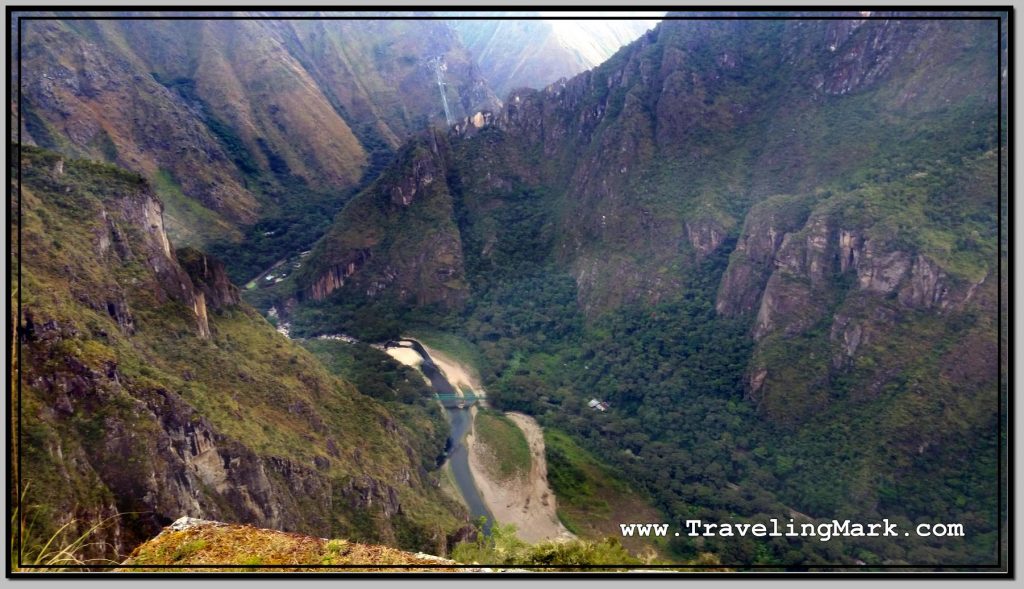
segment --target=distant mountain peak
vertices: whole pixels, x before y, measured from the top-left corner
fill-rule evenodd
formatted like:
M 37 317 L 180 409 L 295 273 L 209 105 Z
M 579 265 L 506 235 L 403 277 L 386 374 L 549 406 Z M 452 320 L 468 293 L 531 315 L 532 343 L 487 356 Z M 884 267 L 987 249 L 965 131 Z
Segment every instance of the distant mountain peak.
M 489 84 L 501 98 L 518 87 L 542 88 L 564 77 L 571 77 L 603 63 L 623 46 L 633 41 L 655 26 L 663 13 L 621 13 L 599 12 L 570 13 L 556 12 L 522 13 L 476 13 L 504 17 L 514 15 L 528 17 L 521 20 L 453 20 L 450 25 L 458 32 L 463 43 L 477 61 Z M 650 17 L 644 20 L 622 19 L 625 15 Z M 609 19 L 595 20 L 582 18 L 606 15 Z M 568 15 L 578 17 L 571 19 L 560 18 Z

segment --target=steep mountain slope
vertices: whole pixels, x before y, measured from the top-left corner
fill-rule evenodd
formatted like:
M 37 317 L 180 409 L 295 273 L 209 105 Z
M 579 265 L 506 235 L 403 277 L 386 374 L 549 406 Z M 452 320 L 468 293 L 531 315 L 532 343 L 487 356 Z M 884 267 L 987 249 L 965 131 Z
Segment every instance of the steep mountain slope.
M 477 60 L 490 85 L 500 97 L 504 98 L 510 92 L 519 87 L 541 88 L 563 77 L 567 78 L 599 65 L 621 48 L 655 26 L 656 20 L 543 20 L 544 12 L 489 12 L 448 14 L 448 16 L 468 15 L 502 17 L 525 17 L 530 20 L 451 20 L 450 24 L 457 31 L 462 42 Z
M 557 236 L 548 248 L 574 271 L 585 308 L 599 310 L 632 301 L 652 301 L 680 287 L 680 270 L 720 247 L 727 236 L 736 234 L 751 204 L 773 194 L 796 194 L 860 184 L 892 164 L 906 166 L 931 151 L 954 154 L 992 142 L 991 120 L 979 120 L 975 109 L 994 104 L 994 94 L 978 84 L 993 60 L 980 42 L 983 24 L 963 25 L 945 37 L 937 24 L 872 23 L 866 29 L 842 31 L 843 24 L 820 25 L 820 36 L 800 30 L 806 25 L 774 22 L 746 31 L 737 20 L 696 25 L 674 22 L 643 38 L 607 65 L 546 91 L 516 93 L 499 116 L 470 119 L 455 128 L 469 139 L 456 139 L 452 149 L 466 154 L 439 169 L 446 159 L 436 155 L 427 181 L 457 173 L 468 232 L 480 231 L 489 207 L 502 202 L 496 192 L 541 187 L 552 193 Z M 399 185 L 394 202 L 408 207 L 425 162 L 402 158 L 376 190 Z M 852 35 L 841 54 L 828 50 L 837 35 Z M 879 72 L 903 67 L 887 84 L 871 83 Z M 427 138 L 440 154 L 448 138 Z M 354 226 L 342 217 L 336 225 L 338 232 Z M 883 46 L 887 51 L 864 51 L 865 46 Z M 943 66 L 943 60 L 959 60 L 955 68 Z M 907 154 L 907 142 L 920 148 Z
M 246 233 L 248 248 L 261 248 L 270 259 L 249 264 L 259 270 L 293 249 L 309 246 L 318 234 L 298 225 L 310 218 L 329 218 L 364 176 L 374 177 L 396 146 L 429 123 L 445 123 L 447 109 L 454 118 L 499 105 L 449 27 L 437 21 L 279 20 L 265 14 L 239 13 L 232 20 L 125 20 L 103 19 L 25 21 L 23 41 L 24 140 L 74 156 L 108 161 L 138 172 L 153 181 L 168 207 L 169 231 L 180 242 L 239 241 L 257 220 L 264 224 Z M 235 268 L 247 248 L 218 248 Z
M 66 160 L 57 154 L 26 147 L 21 160 L 21 235 L 20 328 L 21 488 L 25 489 L 22 515 L 33 522 L 33 538 L 45 538 L 69 521 L 67 533 L 73 536 L 108 516 L 97 550 L 105 557 L 120 555 L 180 516 L 206 517 L 322 536 L 334 535 L 445 554 L 452 534 L 465 524 L 465 511 L 440 491 L 435 459 L 443 452 L 447 428 L 426 387 L 405 384 L 402 399 L 372 398 L 327 371 L 312 355 L 279 334 L 239 297 L 218 261 L 191 248 L 175 250 L 163 229 L 161 204 L 144 178 L 103 163 Z M 391 387 L 364 374 L 368 394 L 392 393 Z M 382 354 L 374 361 L 401 371 Z M 402 374 L 406 382 L 418 383 L 413 374 Z
M 466 118 L 447 136 L 436 132 L 416 140 L 375 185 L 349 202 L 293 282 L 276 293 L 291 303 L 298 332 L 341 329 L 387 337 L 414 322 L 459 332 L 476 344 L 488 364 L 481 369 L 498 406 L 525 411 L 576 436 L 647 488 L 672 518 L 694 513 L 715 521 L 742 515 L 808 513 L 812 517 L 948 517 L 977 526 L 976 542 L 917 540 L 904 547 L 857 539 L 816 547 L 719 543 L 720 553 L 741 561 L 784 562 L 993 562 L 996 538 L 995 463 L 999 437 L 996 305 L 1002 245 L 997 242 L 998 212 L 997 22 L 977 20 L 914 20 L 856 13 L 844 20 L 666 21 L 600 67 L 542 91 L 513 91 L 501 113 Z M 600 415 L 585 406 L 589 398 L 606 399 L 615 410 Z M 684 539 L 675 544 L 684 555 L 698 548 Z
M 438 80 L 442 80 L 448 108 L 452 116 L 458 119 L 481 110 L 496 110 L 500 105 L 471 56 L 448 25 L 442 21 L 422 20 L 383 19 L 379 20 L 286 20 L 272 23 L 280 32 L 281 40 L 303 64 L 353 127 L 365 137 L 378 137 L 391 148 L 397 148 L 411 135 L 427 127 L 429 123 L 446 121 Z M 337 13 L 318 13 L 310 16 L 330 16 Z
M 215 211 L 218 231 L 230 231 L 234 224 L 255 221 L 259 206 L 255 196 L 246 189 L 240 173 L 216 138 L 175 94 L 165 88 L 148 73 L 151 68 L 130 59 L 115 40 L 98 45 L 65 21 L 24 21 L 25 34 L 21 52 L 23 78 L 24 110 L 21 114 L 23 140 L 79 157 L 86 156 L 123 164 L 152 178 L 163 175 L 196 201 L 200 209 Z M 103 28 L 95 27 L 93 38 L 112 27 L 104 22 Z
M 371 297 L 392 290 L 399 299 L 414 297 L 416 304 L 459 304 L 467 287 L 463 277 L 462 243 L 459 238 L 451 192 L 446 179 L 447 174 L 448 146 L 444 132 L 432 131 L 425 137 L 415 139 L 405 146 L 396 158 L 399 164 L 384 174 L 350 207 L 345 208 L 328 234 L 319 242 L 311 259 L 296 276 L 303 288 L 298 294 L 298 298 L 325 299 L 351 276 L 371 278 L 374 282 L 361 284 L 358 288 Z

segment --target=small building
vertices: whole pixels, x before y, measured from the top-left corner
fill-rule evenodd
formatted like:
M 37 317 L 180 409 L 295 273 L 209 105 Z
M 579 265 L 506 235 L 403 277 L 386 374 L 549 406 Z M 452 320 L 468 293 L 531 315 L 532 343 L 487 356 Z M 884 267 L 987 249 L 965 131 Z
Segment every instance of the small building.
M 604 412 L 608 409 L 608 405 L 606 402 L 600 401 L 596 399 L 592 399 L 587 403 L 590 408 Z

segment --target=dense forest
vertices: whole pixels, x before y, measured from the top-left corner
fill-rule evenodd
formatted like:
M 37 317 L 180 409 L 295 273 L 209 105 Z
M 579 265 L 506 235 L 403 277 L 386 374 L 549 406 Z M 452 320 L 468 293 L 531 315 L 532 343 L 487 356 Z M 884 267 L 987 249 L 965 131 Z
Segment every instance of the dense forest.
M 594 454 L 604 457 L 626 482 L 647 492 L 669 520 L 680 526 L 689 518 L 712 522 L 836 518 L 890 517 L 905 529 L 922 521 L 970 522 L 970 539 L 908 539 L 835 538 L 824 544 L 815 538 L 743 539 L 671 538 L 670 549 L 680 559 L 692 559 L 709 550 L 725 563 L 831 565 L 850 555 L 866 563 L 943 562 L 962 554 L 985 563 L 995 541 L 994 487 L 997 439 L 995 434 L 922 455 L 914 466 L 949 484 L 940 496 L 921 488 L 918 477 L 910 476 L 881 484 L 877 503 L 849 504 L 850 488 L 876 484 L 871 471 L 855 468 L 873 448 L 870 426 L 811 422 L 798 429 L 764 421 L 744 391 L 742 380 L 751 348 L 751 317 L 727 318 L 715 313 L 713 294 L 731 253 L 725 249 L 704 260 L 686 291 L 654 306 L 627 306 L 588 322 L 579 309 L 574 280 L 537 255 L 534 209 L 526 208 L 517 217 L 514 203 L 501 225 L 507 234 L 501 262 L 468 259 L 474 295 L 461 312 L 449 313 L 381 299 L 335 298 L 305 306 L 295 320 L 300 333 L 309 317 L 322 330 L 324 316 L 334 319 L 336 328 L 374 342 L 415 332 L 456 334 L 479 367 L 495 407 L 534 414 L 544 426 L 568 432 Z M 862 415 L 865 425 L 878 404 L 863 405 L 846 400 L 831 409 Z M 607 401 L 610 410 L 601 413 L 586 406 L 591 398 Z M 558 456 L 549 457 L 553 478 L 570 473 L 559 472 Z M 834 393 L 839 400 L 848 396 L 841 388 Z M 947 326 L 952 338 L 961 327 Z
M 672 562 L 775 567 L 988 566 L 1006 543 L 999 463 L 1006 444 L 1008 223 L 1006 86 L 1007 22 L 1004 18 L 912 18 L 864 11 L 821 18 L 668 18 L 596 67 L 541 89 L 517 88 L 499 102 L 456 33 L 440 20 L 383 19 L 332 28 L 311 20 L 183 21 L 167 28 L 59 21 L 39 26 L 27 47 L 24 116 L 25 152 L 26 319 L 23 329 L 36 429 L 29 428 L 32 461 L 43 465 L 48 526 L 78 500 L 93 507 L 87 517 L 138 505 L 160 515 L 129 529 L 133 542 L 170 521 L 165 512 L 187 510 L 323 535 L 331 533 L 445 553 L 460 542 L 461 558 L 550 559 L 557 545 L 525 546 L 507 526 L 473 539 L 460 504 L 440 484 L 449 426 L 422 375 L 368 344 L 413 336 L 478 371 L 492 408 L 536 417 L 547 443 L 548 477 L 567 529 L 576 529 L 608 495 L 623 490 L 615 515 L 641 503 L 679 531 L 686 521 L 813 523 L 963 524 L 965 537 L 670 537 L 656 546 Z M 165 465 L 122 477 L 117 464 L 150 453 L 122 443 L 126 429 L 152 428 L 152 443 L 183 448 Z M 630 558 L 623 543 L 597 540 L 563 546 L 566 558 Z M 530 447 L 505 445 L 526 464 Z M 352 335 L 360 344 L 317 336 Z

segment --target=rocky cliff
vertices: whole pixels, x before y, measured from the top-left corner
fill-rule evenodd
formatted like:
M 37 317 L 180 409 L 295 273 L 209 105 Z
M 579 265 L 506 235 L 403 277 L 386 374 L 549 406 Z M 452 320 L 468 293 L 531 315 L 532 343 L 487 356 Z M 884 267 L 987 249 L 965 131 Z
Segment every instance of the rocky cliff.
M 551 238 L 541 246 L 576 278 L 581 304 L 591 315 L 626 304 L 657 302 L 686 285 L 696 264 L 736 242 L 743 222 L 772 224 L 758 212 L 771 210 L 757 204 L 778 194 L 790 194 L 808 209 L 828 190 L 847 189 L 871 181 L 867 170 L 906 174 L 928 150 L 956 152 L 992 143 L 991 120 L 979 120 L 975 110 L 992 106 L 996 95 L 981 84 L 995 57 L 980 41 L 984 36 L 981 21 L 926 21 L 854 18 L 843 21 L 765 21 L 752 26 L 738 20 L 666 21 L 600 67 L 548 88 L 512 92 L 500 113 L 481 113 L 455 126 L 451 140 L 452 160 L 446 163 L 462 242 L 467 257 L 487 256 L 498 236 L 493 221 L 523 189 L 544 191 Z M 405 159 L 378 181 L 378 190 L 405 190 L 398 184 L 417 174 Z M 736 304 L 744 309 L 756 305 L 758 287 L 746 282 Z M 403 280 L 393 267 L 379 266 L 379 281 Z M 344 214 L 334 229 L 355 231 Z M 780 247 L 784 231 L 775 231 L 771 248 Z M 959 138 L 948 135 L 956 127 L 971 130 Z M 435 212 L 445 217 L 446 203 Z M 770 264 L 763 255 L 754 264 Z M 321 250 L 337 249 L 325 242 Z M 766 279 L 764 267 L 755 272 Z
M 196 244 L 228 237 L 239 241 L 246 226 L 301 205 L 302 190 L 341 195 L 358 184 L 366 171 L 374 175 L 396 146 L 431 123 L 445 124 L 447 107 L 456 119 L 499 104 L 454 33 L 444 22 L 397 20 L 331 20 L 337 13 L 319 13 L 326 20 L 274 20 L 266 14 L 241 12 L 226 20 L 110 20 L 67 20 L 53 14 L 23 22 L 20 44 L 23 79 L 22 140 L 73 156 L 107 161 L 143 174 L 153 182 L 168 206 L 172 236 Z
M 932 316 L 947 322 L 979 322 L 975 313 L 994 314 L 989 297 L 994 294 L 995 227 L 993 203 L 985 201 L 995 192 L 995 152 L 989 152 L 963 160 L 959 167 L 916 172 L 882 185 L 879 190 L 836 195 L 820 200 L 813 210 L 807 209 L 808 198 L 776 197 L 752 209 L 718 291 L 717 311 L 728 315 L 756 312 L 751 334 L 758 343 L 749 381 L 748 393 L 773 415 L 789 421 L 823 405 L 794 403 L 791 392 L 772 400 L 773 390 L 831 388 L 840 374 L 854 373 L 873 347 L 916 331 L 921 317 Z M 963 225 L 950 224 L 951 219 L 916 217 L 906 211 L 882 213 L 897 198 L 929 199 L 954 186 L 962 190 L 956 215 L 967 222 Z M 778 356 L 791 338 L 810 338 L 821 347 L 816 360 L 800 359 L 809 376 L 801 378 L 773 367 L 787 363 Z M 855 393 L 875 395 L 897 371 L 875 373 L 868 390 Z M 989 239 L 964 247 L 965 234 L 978 238 L 988 232 Z M 974 225 L 968 218 L 989 218 L 991 226 Z M 951 250 L 948 245 L 960 240 L 963 246 Z
M 467 290 L 464 275 L 462 244 L 454 218 L 454 206 L 451 188 L 448 184 L 450 151 L 445 132 L 430 131 L 407 144 L 398 155 L 396 164 L 368 189 L 342 211 L 332 228 L 318 244 L 305 267 L 296 275 L 299 300 L 323 300 L 347 284 L 366 298 L 386 296 L 417 305 L 458 306 L 465 298 Z
M 458 331 L 490 360 L 495 404 L 545 417 L 577 434 L 642 481 L 668 512 L 683 513 L 689 505 L 710 515 L 766 512 L 769 500 L 747 500 L 746 488 L 766 489 L 774 500 L 816 517 L 895 513 L 914 519 L 940 512 L 971 518 L 992 539 L 997 520 L 993 485 L 1000 418 L 997 302 L 1008 286 L 998 279 L 1006 245 L 999 242 L 1000 214 L 998 117 L 997 20 L 905 19 L 900 13 L 836 13 L 844 19 L 742 20 L 707 13 L 708 20 L 667 20 L 597 68 L 540 90 L 514 90 L 500 111 L 464 119 L 450 131 L 444 163 L 449 201 L 436 209 L 446 239 L 458 238 L 466 285 L 459 302 L 442 313 L 412 303 L 427 291 L 405 297 L 407 308 L 369 314 L 390 290 L 337 290 L 323 300 L 336 306 L 296 314 L 310 333 L 326 323 L 343 330 L 371 314 L 400 325 L 417 320 Z M 417 177 L 408 158 L 382 176 L 374 192 L 356 196 L 331 233 L 371 233 L 377 245 L 400 239 L 424 252 L 435 235 L 353 214 Z M 415 284 L 391 265 L 346 266 L 346 284 Z M 925 548 L 930 563 L 970 552 L 981 562 L 992 543 Z M 308 265 L 308 277 L 324 275 L 331 252 L 354 251 L 324 242 Z M 595 417 L 583 404 L 599 392 L 616 409 Z M 879 563 L 896 552 L 872 545 L 870 558 Z M 921 555 L 912 550 L 892 558 L 908 562 Z
M 21 172 L 22 300 L 20 320 L 23 508 L 42 538 L 70 520 L 69 534 L 109 517 L 96 552 L 106 556 L 120 555 L 182 514 L 320 535 L 338 534 L 445 553 L 449 535 L 459 528 L 464 511 L 441 494 L 436 474 L 423 470 L 444 448 L 437 446 L 428 457 L 419 453 L 437 439 L 436 424 L 409 407 L 399 412 L 360 394 L 353 386 L 329 374 L 313 357 L 281 336 L 240 299 L 217 260 L 192 249 L 174 250 L 161 223 L 161 205 L 143 178 L 105 164 L 66 160 L 55 154 L 24 147 Z

